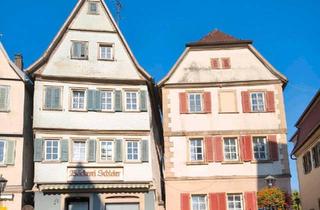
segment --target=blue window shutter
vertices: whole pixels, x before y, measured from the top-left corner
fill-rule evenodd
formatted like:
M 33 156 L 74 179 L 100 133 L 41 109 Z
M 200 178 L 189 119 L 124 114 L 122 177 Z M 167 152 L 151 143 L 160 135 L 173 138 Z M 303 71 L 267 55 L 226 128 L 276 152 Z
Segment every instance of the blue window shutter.
M 140 111 L 142 112 L 146 112 L 147 110 L 147 91 L 143 90 L 141 91 L 140 92 Z
M 88 90 L 87 93 L 87 109 L 90 111 L 94 111 L 95 109 L 95 90 Z
M 101 104 L 101 91 L 97 90 L 95 92 L 95 103 L 94 101 L 95 105 L 95 110 L 97 111 L 101 111 L 101 107 L 102 109 Z
M 122 92 L 120 90 L 116 90 L 115 93 L 115 111 L 118 112 L 122 112 Z
M 51 109 L 52 107 L 53 90 L 53 88 L 51 87 L 46 87 L 45 90 L 45 108 L 47 109 Z
M 88 154 L 87 158 L 88 162 L 95 162 L 96 160 L 96 140 L 94 139 L 90 139 L 88 142 Z
M 43 159 L 43 139 L 35 139 L 34 142 L 34 162 L 41 162 Z
M 15 141 L 6 141 L 7 146 L 6 153 L 5 164 L 8 165 L 14 165 L 15 161 L 15 153 L 16 155 L 15 148 Z
M 148 140 L 142 140 L 141 143 L 141 161 L 144 162 L 149 162 L 149 144 Z
M 52 91 L 51 95 L 52 93 L 51 97 L 52 95 L 51 103 L 52 101 L 52 107 L 50 108 L 57 109 L 61 108 L 60 106 L 61 102 L 60 104 L 61 98 L 60 100 L 61 96 L 61 88 L 59 87 L 54 87 L 53 89 L 52 87 Z
M 64 139 L 60 141 L 61 155 L 60 161 L 61 160 L 63 162 L 68 162 L 69 160 L 69 143 L 68 139 Z
M 118 139 L 116 140 L 115 141 L 115 162 L 122 162 L 123 160 L 123 140 L 119 139 Z

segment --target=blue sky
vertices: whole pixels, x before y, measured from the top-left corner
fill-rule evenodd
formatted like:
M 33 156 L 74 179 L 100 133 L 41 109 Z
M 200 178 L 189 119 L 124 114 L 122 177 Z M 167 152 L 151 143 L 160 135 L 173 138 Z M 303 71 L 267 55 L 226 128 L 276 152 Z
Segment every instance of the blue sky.
M 206 0 L 163 0 L 159 1 L 141 0 L 122 0 L 123 4 L 122 16 L 120 27 L 140 64 L 158 81 L 166 74 L 182 52 L 186 43 L 197 40 L 212 30 L 217 28 L 238 38 L 254 40 L 254 45 L 275 67 L 289 78 L 289 83 L 285 90 L 285 95 L 288 129 L 288 138 L 295 132 L 294 124 L 320 86 L 320 62 L 319 43 L 320 27 L 319 23 L 320 17 L 319 9 L 320 5 L 320 0 L 248 0 L 244 1 Z M 71 11 L 77 0 L 12 0 L 1 2 L 0 13 L 0 31 L 3 35 L 1 39 L 11 57 L 17 52 L 24 53 L 26 67 L 40 57 L 64 22 Z M 298 188 L 295 163 L 291 161 L 292 185 L 294 189 Z M 109 6 L 114 13 L 114 8 L 111 0 L 106 0 Z M 293 149 L 291 144 L 289 150 Z

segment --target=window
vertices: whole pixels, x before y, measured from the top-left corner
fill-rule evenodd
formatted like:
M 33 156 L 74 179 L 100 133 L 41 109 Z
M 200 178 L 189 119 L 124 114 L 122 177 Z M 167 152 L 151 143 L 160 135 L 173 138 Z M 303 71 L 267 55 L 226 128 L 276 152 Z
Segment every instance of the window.
M 317 145 L 312 148 L 312 152 L 314 167 L 316 168 L 320 166 L 320 141 Z
M 101 141 L 100 144 L 100 160 L 105 161 L 112 161 L 113 159 L 113 141 Z
M 8 111 L 9 107 L 9 87 L 7 86 L 0 86 L 0 111 Z
M 61 92 L 62 88 L 60 87 L 51 86 L 47 86 L 45 87 L 45 91 L 44 108 L 46 109 L 53 110 L 60 109 L 62 108 L 61 101 Z
M 88 42 L 80 41 L 73 41 L 72 43 L 71 58 L 76 59 L 88 59 Z
M 192 195 L 191 199 L 192 205 L 192 210 L 207 210 L 207 199 L 205 195 Z
M 304 173 L 307 174 L 311 172 L 312 168 L 311 155 L 310 151 L 308 151 L 303 157 L 303 161 Z
M 211 58 L 211 68 L 214 69 L 219 69 L 220 67 L 220 65 L 219 58 Z
M 86 141 L 74 141 L 73 144 L 73 161 L 86 161 Z
M 89 2 L 88 11 L 89 14 L 98 14 L 98 3 L 96 2 Z
M 192 112 L 202 112 L 202 94 L 200 93 L 190 93 L 189 96 L 189 111 Z
M 45 160 L 50 161 L 54 161 L 59 159 L 59 141 L 57 140 L 45 140 Z
M 101 106 L 102 110 L 110 111 L 113 110 L 113 91 L 101 91 Z
M 131 161 L 135 161 L 139 160 L 139 142 L 137 141 L 127 141 L 127 160 Z
M 230 69 L 231 67 L 231 63 L 230 58 L 221 58 L 222 68 L 225 69 Z
M 5 148 L 6 144 L 5 146 L 5 141 L 1 141 L 0 139 L 0 164 L 4 164 L 5 158 Z
M 130 111 L 134 111 L 138 110 L 138 101 L 137 96 L 138 98 L 138 93 L 136 92 L 126 92 L 126 110 Z
M 228 194 L 227 199 L 228 197 L 228 210 L 241 210 L 243 209 L 242 204 L 242 195 L 238 194 Z
M 80 110 L 84 110 L 85 108 L 85 91 L 83 90 L 72 90 L 72 109 Z
M 202 161 L 204 159 L 203 156 L 203 140 L 201 139 L 190 139 L 190 157 L 191 161 Z
M 99 59 L 104 60 L 113 60 L 113 46 L 111 45 L 100 45 L 99 48 Z
M 251 111 L 256 112 L 263 112 L 265 111 L 264 94 L 265 93 L 259 92 L 257 93 L 251 93 Z
M 266 137 L 253 137 L 253 142 L 254 158 L 257 160 L 266 160 L 268 158 L 267 151 L 267 142 Z
M 238 153 L 237 142 L 237 138 L 224 138 L 224 156 L 225 160 L 238 160 Z

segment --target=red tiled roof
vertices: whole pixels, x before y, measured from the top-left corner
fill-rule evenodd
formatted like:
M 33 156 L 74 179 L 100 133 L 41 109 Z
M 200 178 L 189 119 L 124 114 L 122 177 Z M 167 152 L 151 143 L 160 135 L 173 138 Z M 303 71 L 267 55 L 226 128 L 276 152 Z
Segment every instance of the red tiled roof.
M 216 29 L 214 30 L 205 36 L 201 39 L 199 41 L 187 44 L 187 46 L 199 46 L 208 45 L 227 44 L 239 44 L 243 43 L 244 44 L 249 44 L 253 42 L 249 40 L 243 40 L 236 38 L 221 31 L 217 29 Z

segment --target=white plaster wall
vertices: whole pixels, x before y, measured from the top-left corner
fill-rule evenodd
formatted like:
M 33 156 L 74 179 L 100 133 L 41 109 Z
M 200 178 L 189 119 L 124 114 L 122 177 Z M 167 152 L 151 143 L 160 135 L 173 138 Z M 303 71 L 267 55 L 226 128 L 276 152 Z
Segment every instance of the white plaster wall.
M 280 121 L 278 115 L 280 114 L 280 110 L 276 108 L 276 112 L 270 113 L 242 113 L 241 91 L 260 90 L 274 91 L 278 95 L 276 85 L 260 85 L 258 86 L 242 86 L 218 88 L 218 87 L 209 88 L 187 89 L 178 89 L 180 88 L 169 89 L 169 96 L 170 104 L 168 105 L 170 109 L 169 117 L 171 121 L 169 124 L 169 128 L 173 131 L 220 131 L 235 130 L 278 129 L 280 128 Z M 212 113 L 208 114 L 180 114 L 179 101 L 179 92 L 184 92 L 187 90 L 201 90 L 211 92 L 212 109 Z M 236 90 L 237 104 L 238 113 L 231 114 L 219 113 L 219 90 Z M 275 96 L 275 106 L 280 103 Z
M 7 78 L 16 79 L 20 79 L 9 64 L 6 56 L 6 52 L 0 49 L 0 78 Z
M 212 83 L 217 82 L 245 81 L 256 80 L 270 80 L 277 79 L 259 60 L 248 48 L 213 49 L 209 49 L 205 50 L 191 50 L 187 53 L 185 57 L 166 84 L 175 83 L 191 83 L 208 82 Z M 226 57 L 230 57 L 231 61 L 231 69 L 211 70 L 210 58 L 223 58 Z
M 124 176 L 122 181 L 130 182 L 131 181 L 153 181 L 152 165 L 151 158 L 152 153 L 150 148 L 153 144 L 149 143 L 149 162 L 145 163 L 137 162 L 139 163 L 127 163 L 129 162 L 115 163 L 98 162 L 92 163 L 81 163 L 81 167 L 94 167 L 98 166 L 105 167 L 123 167 L 124 172 Z M 66 183 L 68 179 L 67 168 L 69 166 L 75 166 L 79 165 L 78 163 L 56 162 L 57 163 L 43 162 L 35 162 L 35 177 L 34 179 L 35 183 Z M 70 135 L 55 133 L 57 134 L 47 134 L 37 133 L 35 138 L 53 138 L 70 139 L 69 148 L 69 162 L 72 156 L 71 148 L 71 139 L 77 139 L 75 138 L 86 139 L 133 139 L 152 140 L 150 136 L 126 136 L 94 135 Z M 123 158 L 125 158 L 125 148 L 123 151 Z
M 247 176 L 266 175 L 272 174 L 277 175 L 282 174 L 282 170 L 283 168 L 279 160 L 272 163 L 265 163 L 261 164 L 249 163 L 230 164 L 216 163 L 210 163 L 206 165 L 187 165 L 187 162 L 189 162 L 188 157 L 189 152 L 188 149 L 188 139 L 185 137 L 170 137 L 169 141 L 175 145 L 169 150 L 173 153 L 173 157 L 169 160 L 175 165 L 171 170 L 174 174 L 175 177 L 197 177 L 220 176 Z
M 139 86 L 99 85 L 79 84 L 74 84 L 51 82 L 37 81 L 35 82 L 34 105 L 34 122 L 33 126 L 36 128 L 53 128 L 76 129 L 85 129 L 108 130 L 150 130 L 150 117 L 148 112 L 90 112 L 76 112 L 70 111 L 71 103 L 71 88 L 80 88 L 97 89 L 101 88 L 122 90 L 120 89 L 147 90 L 147 87 L 143 85 Z M 49 111 L 43 110 L 44 96 L 44 86 L 46 85 L 63 86 L 63 111 Z M 149 97 L 148 99 L 148 110 L 151 111 Z M 123 106 L 125 102 L 124 97 L 124 91 L 123 94 Z

